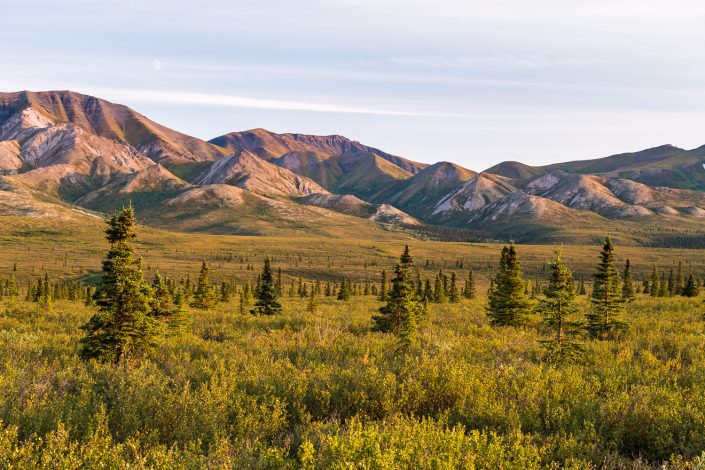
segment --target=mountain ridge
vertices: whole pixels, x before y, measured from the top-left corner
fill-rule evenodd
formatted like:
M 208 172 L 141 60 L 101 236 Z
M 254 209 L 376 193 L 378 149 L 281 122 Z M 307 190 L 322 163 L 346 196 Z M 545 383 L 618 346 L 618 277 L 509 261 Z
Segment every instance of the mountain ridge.
M 659 232 L 682 233 L 691 238 L 701 236 L 705 226 L 705 146 L 690 150 L 667 145 L 590 160 L 576 160 L 537 167 L 508 160 L 479 173 L 451 162 L 420 163 L 385 152 L 339 135 L 320 136 L 292 133 L 278 134 L 261 128 L 229 133 L 207 142 L 167 128 L 122 105 L 70 91 L 26 92 L 0 93 L 0 213 L 21 211 L 30 214 L 45 214 L 56 203 L 56 213 L 68 214 L 61 204 L 105 212 L 131 201 L 147 222 L 184 230 L 247 234 L 310 231 L 327 231 L 326 227 L 372 227 L 378 224 L 406 227 L 442 226 L 532 241 L 547 242 L 566 239 L 568 232 L 583 239 L 605 230 L 624 230 L 624 236 L 641 243 L 657 240 Z

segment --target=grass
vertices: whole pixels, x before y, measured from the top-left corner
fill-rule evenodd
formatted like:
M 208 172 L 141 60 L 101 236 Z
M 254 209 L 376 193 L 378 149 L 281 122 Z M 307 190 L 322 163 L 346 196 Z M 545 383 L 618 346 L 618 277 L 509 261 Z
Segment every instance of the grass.
M 703 299 L 640 299 L 624 314 L 632 329 L 618 341 L 593 341 L 583 338 L 588 350 L 585 360 L 577 365 L 555 366 L 543 363 L 537 341 L 546 335 L 539 327 L 490 329 L 482 308 L 484 299 L 432 306 L 429 321 L 421 326 L 418 348 L 405 355 L 398 354 L 395 336 L 370 332 L 370 317 L 380 304 L 373 297 L 356 297 L 347 303 L 323 298 L 316 314 L 305 312 L 305 301 L 284 299 L 285 314 L 274 317 L 239 315 L 234 304 L 221 304 L 212 311 L 192 310 L 190 331 L 179 337 L 165 337 L 153 359 L 124 368 L 81 363 L 76 356 L 79 327 L 92 312 L 76 302 L 56 302 L 51 312 L 41 312 L 35 304 L 23 303 L 0 314 L 0 463 L 1 467 L 92 468 L 100 463 L 111 468 L 144 467 L 171 468 L 401 468 L 648 468 L 666 462 L 670 468 L 682 468 L 698 459 L 705 443 Z
M 275 269 L 282 267 L 285 285 L 294 280 L 339 280 L 343 275 L 359 282 L 378 282 L 381 268 L 390 272 L 404 244 L 408 244 L 424 277 L 441 270 L 458 272 L 461 283 L 469 267 L 475 270 L 479 299 L 431 306 L 429 320 L 420 327 L 418 347 L 406 354 L 399 353 L 395 336 L 371 332 L 371 318 L 381 304 L 373 296 L 358 296 L 345 303 L 323 297 L 315 314 L 307 313 L 305 300 L 283 298 L 285 314 L 273 317 L 242 316 L 235 301 L 209 311 L 192 310 L 189 331 L 178 337 L 163 336 L 157 353 L 149 360 L 119 367 L 80 362 L 76 354 L 83 324 L 93 312 L 80 302 L 57 301 L 49 312 L 32 303 L 0 304 L 0 468 L 650 468 L 688 468 L 703 464 L 705 444 L 705 343 L 702 299 L 638 297 L 623 316 L 632 326 L 618 341 L 594 341 L 582 336 L 588 352 L 579 364 L 558 366 L 544 363 L 538 341 L 548 336 L 536 319 L 528 328 L 490 328 L 484 312 L 484 293 L 498 260 L 500 245 L 420 241 L 402 232 L 331 231 L 328 236 L 264 237 L 177 233 L 141 226 L 135 245 L 148 278 L 157 270 L 171 277 L 196 276 L 203 257 L 211 261 L 213 282 L 254 280 L 265 254 L 272 256 Z M 59 221 L 4 217 L 0 226 L 0 278 L 15 274 L 21 287 L 46 272 L 53 278 L 95 282 L 106 247 L 101 220 L 88 220 L 79 231 Z M 705 274 L 703 251 L 617 246 L 618 263 L 629 257 L 637 277 L 648 276 L 653 264 L 666 271 L 682 260 L 684 273 Z M 546 264 L 555 247 L 548 245 L 519 245 L 526 279 L 545 282 Z M 591 280 L 600 245 L 563 246 L 564 258 L 576 275 Z M 583 314 L 588 308 L 587 298 L 580 298 Z
M 246 269 L 248 264 L 260 266 L 265 255 L 272 255 L 276 269 L 281 267 L 286 283 L 301 276 L 306 280 L 338 280 L 342 277 L 350 277 L 357 282 L 378 282 L 381 269 L 391 270 L 404 245 L 408 244 L 424 276 L 431 276 L 440 269 L 457 272 L 461 280 L 470 267 L 476 272 L 480 289 L 484 290 L 498 262 L 501 245 L 485 243 L 436 242 L 419 240 L 404 232 L 378 230 L 370 232 L 364 224 L 358 233 L 342 226 L 328 227 L 328 234 L 309 236 L 245 236 L 184 233 L 141 227 L 135 243 L 138 254 L 142 256 L 147 277 L 157 270 L 172 277 L 195 275 L 204 257 L 211 262 L 216 282 L 224 279 L 238 283 L 255 278 L 257 273 Z M 20 284 L 24 286 L 29 279 L 47 273 L 53 277 L 83 277 L 99 271 L 105 250 L 104 225 L 100 219 L 88 220 L 84 226 L 77 228 L 58 221 L 3 217 L 0 221 L 0 273 L 8 274 L 15 262 L 19 268 L 15 274 Z M 616 259 L 619 266 L 629 257 L 636 278 L 648 277 L 654 264 L 660 272 L 676 268 L 679 261 L 683 263 L 683 274 L 692 273 L 705 278 L 705 251 L 692 249 L 621 246 L 617 244 Z M 578 278 L 583 277 L 590 282 L 601 247 L 597 241 L 591 245 L 567 245 L 563 247 L 564 258 Z M 557 245 L 519 245 L 519 252 L 527 279 L 546 278 L 546 265 Z M 232 263 L 224 260 L 230 254 L 234 257 Z

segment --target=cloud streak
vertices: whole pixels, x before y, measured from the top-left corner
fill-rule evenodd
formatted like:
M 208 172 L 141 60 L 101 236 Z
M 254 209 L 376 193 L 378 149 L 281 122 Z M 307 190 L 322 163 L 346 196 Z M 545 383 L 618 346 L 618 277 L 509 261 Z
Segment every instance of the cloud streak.
M 439 114 L 399 110 L 368 107 L 363 107 L 341 104 L 256 98 L 229 94 L 218 94 L 172 91 L 114 89 L 94 89 L 92 92 L 104 97 L 135 102 L 190 105 L 198 105 L 271 110 L 358 114 L 398 116 L 433 116 Z

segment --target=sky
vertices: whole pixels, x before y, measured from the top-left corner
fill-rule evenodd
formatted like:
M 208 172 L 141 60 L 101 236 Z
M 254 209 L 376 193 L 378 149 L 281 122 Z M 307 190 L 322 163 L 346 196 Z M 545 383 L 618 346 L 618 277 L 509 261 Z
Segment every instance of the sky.
M 480 171 L 507 159 L 534 165 L 600 157 L 669 143 L 686 149 L 705 145 L 705 2 L 690 0 L 531 0 L 259 0 L 255 1 L 181 0 L 0 0 L 0 91 L 68 89 L 122 103 L 175 130 L 208 140 L 231 131 L 262 127 L 277 132 L 339 134 L 391 153 L 424 162 L 449 161 Z

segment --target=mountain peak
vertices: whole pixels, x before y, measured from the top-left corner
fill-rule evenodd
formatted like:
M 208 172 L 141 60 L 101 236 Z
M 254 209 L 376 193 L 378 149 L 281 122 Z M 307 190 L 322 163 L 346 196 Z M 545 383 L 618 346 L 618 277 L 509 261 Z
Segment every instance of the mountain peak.
M 47 91 L 41 92 L 23 91 L 11 93 L 0 93 L 0 126 L 17 114 L 29 108 L 54 123 L 70 123 L 88 133 L 127 144 L 137 149 L 155 161 L 211 161 L 221 157 L 225 152 L 221 149 L 196 138 L 171 130 L 152 121 L 128 107 L 91 96 L 69 91 Z
M 486 170 L 485 173 L 490 173 L 514 179 L 525 179 L 541 175 L 543 171 L 537 168 L 515 161 L 504 161 Z

